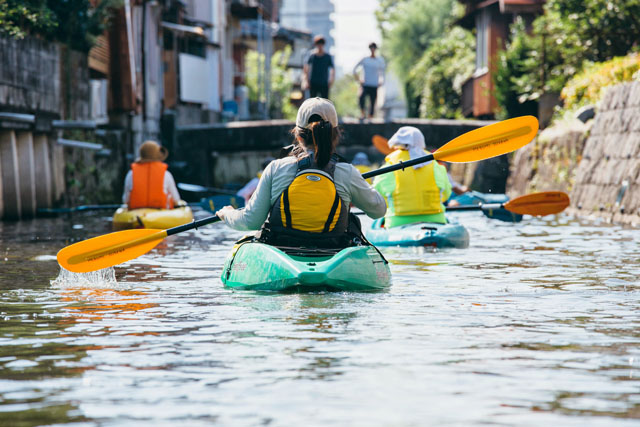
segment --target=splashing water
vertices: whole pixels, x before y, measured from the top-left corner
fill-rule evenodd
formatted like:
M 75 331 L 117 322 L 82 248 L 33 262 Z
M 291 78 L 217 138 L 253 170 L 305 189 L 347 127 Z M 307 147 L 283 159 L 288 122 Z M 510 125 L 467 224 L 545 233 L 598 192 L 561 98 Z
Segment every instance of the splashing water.
M 75 288 L 79 287 L 86 288 L 116 288 L 121 287 L 117 281 L 115 275 L 115 271 L 113 267 L 111 267 L 87 273 L 76 273 L 69 271 L 62 267 L 60 267 L 60 271 L 57 277 L 49 283 L 54 286 L 61 288 Z

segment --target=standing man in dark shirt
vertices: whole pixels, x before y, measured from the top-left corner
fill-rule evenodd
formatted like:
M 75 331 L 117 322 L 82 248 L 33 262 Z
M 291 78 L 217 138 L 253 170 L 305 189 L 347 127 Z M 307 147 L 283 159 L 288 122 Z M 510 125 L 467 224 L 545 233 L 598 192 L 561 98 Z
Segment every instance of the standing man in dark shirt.
M 309 86 L 310 96 L 312 98 L 317 96 L 328 99 L 329 95 L 329 87 L 333 84 L 335 73 L 332 57 L 324 51 L 325 39 L 319 35 L 314 38 L 314 44 L 315 48 L 304 67 L 304 72 L 305 86 Z

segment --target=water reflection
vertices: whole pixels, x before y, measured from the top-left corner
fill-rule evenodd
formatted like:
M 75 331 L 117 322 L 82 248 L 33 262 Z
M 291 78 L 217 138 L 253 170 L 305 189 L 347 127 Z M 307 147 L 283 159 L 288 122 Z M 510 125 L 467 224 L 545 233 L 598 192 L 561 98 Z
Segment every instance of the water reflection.
M 0 309 L 0 412 L 11 425 L 86 422 L 90 425 L 212 425 L 320 425 L 349 423 L 359 425 L 542 425 L 626 425 L 640 417 L 640 332 L 638 271 L 640 264 L 637 230 L 574 220 L 566 216 L 526 220 L 518 224 L 493 222 L 480 215 L 460 214 L 456 218 L 470 229 L 471 247 L 465 250 L 384 250 L 391 263 L 394 284 L 388 292 L 372 294 L 335 293 L 285 294 L 235 292 L 222 288 L 219 278 L 225 256 L 239 234 L 217 225 L 167 239 L 160 248 L 113 271 L 91 286 L 74 278 L 50 286 L 59 269 L 51 257 L 69 241 L 109 231 L 105 219 L 87 216 L 30 221 L 14 227 L 0 222 Z

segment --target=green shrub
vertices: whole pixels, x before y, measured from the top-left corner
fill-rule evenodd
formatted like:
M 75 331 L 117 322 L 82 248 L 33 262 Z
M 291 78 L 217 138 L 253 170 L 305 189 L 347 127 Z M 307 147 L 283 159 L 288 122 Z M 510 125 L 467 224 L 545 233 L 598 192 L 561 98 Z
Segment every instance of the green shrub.
M 336 108 L 339 117 L 360 117 L 359 98 L 359 94 L 360 86 L 350 73 L 336 80 L 330 91 L 330 97 Z
M 410 71 L 409 78 L 414 93 L 420 94 L 420 117 L 429 118 L 456 118 L 461 117 L 461 104 L 462 85 L 473 72 L 475 66 L 474 41 L 473 35 L 460 27 L 454 27 L 447 32 L 445 36 L 434 41 L 422 56 L 420 60 Z
M 548 0 L 544 8 L 544 14 L 535 19 L 529 30 L 519 19 L 511 26 L 512 40 L 500 57 L 500 64 L 494 75 L 497 91 L 496 96 L 504 116 L 520 115 L 527 107 L 526 103 L 537 100 L 543 93 L 559 93 L 566 84 L 590 62 L 601 62 L 627 54 L 634 49 L 640 39 L 640 1 L 632 0 Z
M 606 88 L 612 85 L 633 80 L 640 80 L 640 54 L 634 53 L 623 57 L 617 57 L 611 60 L 600 63 L 590 63 L 585 66 L 584 70 L 571 79 L 562 90 L 561 95 L 564 102 L 564 109 L 568 111 L 575 110 L 583 105 L 596 104 L 602 97 Z

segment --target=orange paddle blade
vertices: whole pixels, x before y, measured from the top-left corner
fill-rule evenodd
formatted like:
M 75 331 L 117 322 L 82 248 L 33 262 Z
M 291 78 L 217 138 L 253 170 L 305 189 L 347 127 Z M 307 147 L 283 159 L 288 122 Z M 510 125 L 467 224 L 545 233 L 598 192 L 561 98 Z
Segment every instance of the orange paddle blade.
M 536 136 L 538 129 L 538 120 L 532 116 L 523 116 L 492 124 L 466 133 L 452 140 L 433 153 L 435 159 L 449 162 L 462 163 L 482 160 L 494 157 L 514 151 L 529 143 Z
M 376 149 L 380 152 L 385 156 L 389 154 L 393 151 L 388 145 L 388 139 L 380 135 L 375 134 L 372 138 L 372 142 Z
M 525 214 L 537 216 L 541 216 L 559 213 L 563 211 L 569 206 L 570 202 L 569 196 L 566 193 L 557 191 L 535 193 L 518 197 L 509 201 L 504 204 L 504 208 L 512 212 L 519 214 Z
M 167 236 L 166 230 L 146 229 L 134 229 L 111 233 L 79 242 L 61 249 L 57 255 L 58 263 L 67 270 L 77 273 L 85 273 L 113 266 L 135 258 L 144 254 L 152 249 Z

